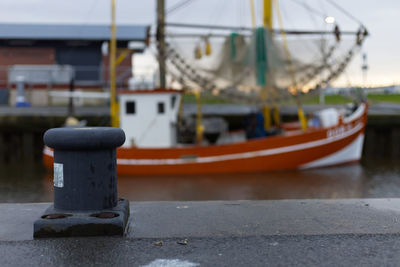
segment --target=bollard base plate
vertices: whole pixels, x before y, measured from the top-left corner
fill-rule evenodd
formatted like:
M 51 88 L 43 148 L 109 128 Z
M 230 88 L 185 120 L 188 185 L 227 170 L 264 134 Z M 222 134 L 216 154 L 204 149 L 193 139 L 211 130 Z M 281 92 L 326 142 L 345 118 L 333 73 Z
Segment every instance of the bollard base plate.
M 34 238 L 70 237 L 85 236 L 110 236 L 115 235 L 124 236 L 129 216 L 129 201 L 126 199 L 119 199 L 117 206 L 111 209 L 91 211 L 72 211 L 56 209 L 51 205 L 43 214 L 39 219 L 34 222 Z

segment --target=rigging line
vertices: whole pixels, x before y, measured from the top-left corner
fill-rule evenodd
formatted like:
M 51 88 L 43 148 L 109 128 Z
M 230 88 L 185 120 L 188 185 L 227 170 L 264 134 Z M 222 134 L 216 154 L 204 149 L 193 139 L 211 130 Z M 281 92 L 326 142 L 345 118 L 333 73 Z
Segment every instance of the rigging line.
M 285 7 L 285 5 L 280 5 L 283 16 L 287 18 L 286 19 L 290 24 L 291 25 L 296 25 L 291 18 L 291 17 L 287 11 Z M 299 43 L 306 49 L 310 51 L 308 52 L 314 52 L 315 50 L 314 48 L 310 46 L 310 45 L 307 41 Z M 314 17 L 312 14 L 312 13 L 309 9 L 307 10 L 309 13 L 311 18 L 313 19 L 315 27 L 316 21 L 315 23 Z M 297 38 L 295 39 L 300 40 L 300 38 Z M 316 26 L 315 28 L 317 28 Z
M 364 26 L 364 25 L 361 21 L 351 14 L 346 10 L 342 7 L 338 5 L 338 4 L 331 0 L 325 0 L 337 9 L 343 13 L 351 19 L 355 21 L 361 25 Z
M 297 24 L 293 23 L 292 19 L 291 18 L 286 11 L 287 11 L 285 5 L 280 4 L 282 5 L 280 5 L 281 9 L 281 12 L 283 16 L 286 20 L 288 23 L 286 24 L 290 26 L 288 27 L 294 28 L 296 28 L 292 26 Z
M 251 18 L 252 24 L 252 28 L 256 28 L 256 18 L 254 6 L 254 0 L 249 0 L 250 8 Z
M 141 134 L 138 139 L 139 141 L 138 143 L 142 142 L 143 140 L 146 136 L 146 135 L 149 131 L 154 125 L 157 120 L 158 117 L 157 116 L 152 119 L 154 120 L 152 120 Z
M 78 31 L 78 33 L 80 36 L 83 32 L 85 28 L 89 23 L 89 20 L 93 12 L 93 11 L 97 5 L 98 1 L 97 0 L 93 0 L 90 5 L 90 9 L 86 12 L 84 13 L 86 14 L 84 20 L 81 25 L 81 26 Z M 73 49 L 69 49 L 69 51 L 65 54 L 69 57 L 73 55 L 72 54 L 76 51 L 76 48 L 71 48 Z
M 262 26 L 263 24 L 263 13 L 262 15 L 263 5 L 262 0 L 255 0 L 256 2 L 256 10 L 260 10 L 262 12 L 258 13 L 259 19 L 261 23 Z
M 241 27 L 242 26 L 241 17 L 241 10 L 240 6 L 239 8 L 235 7 L 237 8 L 237 15 L 236 13 L 238 23 Z M 240 3 L 236 2 L 236 6 L 238 4 L 240 5 Z
M 311 7 L 307 4 L 298 2 L 297 0 L 292 0 L 293 3 L 295 3 L 311 13 L 312 11 L 315 14 L 320 16 L 325 19 L 327 16 L 327 15 L 323 13 L 318 10 Z
M 327 16 L 328 16 L 328 15 L 325 5 L 323 1 L 318 1 L 320 7 L 323 12 L 324 15 Z
M 326 16 L 328 16 L 327 13 L 325 6 L 325 2 L 323 1 L 318 1 L 320 7 L 323 11 Z M 323 47 L 324 43 L 321 43 L 321 47 L 320 50 L 323 55 L 325 47 L 324 46 Z M 321 37 L 321 41 L 327 40 L 323 34 Z M 327 27 L 327 24 L 324 24 L 324 29 L 328 28 Z
M 244 27 L 246 25 L 244 21 L 244 14 L 243 14 L 245 6 L 244 8 L 245 1 L 244 3 L 244 1 L 240 1 L 239 4 L 239 12 L 240 22 L 240 26 Z
M 278 16 L 278 20 L 281 31 L 282 40 L 285 54 L 288 62 L 289 73 L 292 80 L 293 85 L 296 90 L 297 90 L 296 78 L 294 73 L 291 56 L 288 45 L 287 41 L 286 34 L 283 30 L 283 23 L 282 18 L 277 0 L 274 0 L 274 5 L 277 12 L 276 12 Z
M 352 87 L 352 83 L 348 73 L 345 69 L 343 72 L 343 73 L 345 77 L 346 81 L 348 87 L 350 88 Z
M 310 10 L 312 9 L 308 3 L 304 2 L 304 6 L 307 8 L 307 12 L 308 12 L 313 23 L 315 28 L 318 28 L 319 24 L 318 26 L 317 18 L 316 20 L 317 15 Z M 313 44 L 319 46 L 317 47 L 320 51 L 322 56 L 324 55 L 323 47 L 323 43 L 324 43 L 326 39 L 324 33 L 320 38 L 320 44 L 322 45 Z
M 317 15 L 323 18 L 324 20 L 327 16 L 324 7 L 322 7 L 324 11 L 325 12 L 321 12 L 318 10 L 313 8 L 307 3 L 306 2 L 302 3 L 298 2 L 298 0 L 291 0 L 295 3 L 302 6 L 310 15 L 310 17 L 311 17 L 315 27 L 317 27 L 318 26 L 314 16 L 311 16 L 311 14 Z M 323 33 L 321 36 L 321 45 L 323 44 L 324 40 L 326 40 L 325 36 Z M 319 48 L 322 55 L 324 54 L 323 47 L 319 47 Z M 321 2 L 320 3 L 321 5 Z
M 217 24 L 219 20 L 222 16 L 222 13 L 224 9 L 224 5 L 225 7 L 226 5 L 227 0 L 224 0 L 219 2 L 220 4 L 220 8 L 216 8 L 215 11 L 214 15 L 213 13 L 213 18 L 212 18 L 214 25 L 218 25 Z M 209 32 L 209 34 L 211 34 L 213 33 L 213 29 L 210 29 Z
M 187 4 L 191 4 L 191 3 L 196 0 L 181 0 L 181 1 L 169 8 L 167 8 L 166 13 L 166 14 L 170 14 L 169 15 L 175 11 L 183 7 L 189 5 Z
M 316 28 L 318 27 L 318 24 L 316 20 L 316 14 L 314 13 L 310 10 L 310 6 L 306 3 L 303 4 L 307 7 L 307 11 L 310 15 L 310 17 L 313 23 Z
M 94 0 L 91 4 L 90 8 L 85 17 L 86 22 L 83 24 L 88 24 L 88 20 L 89 20 L 94 10 L 97 5 L 98 1 L 96 0 Z

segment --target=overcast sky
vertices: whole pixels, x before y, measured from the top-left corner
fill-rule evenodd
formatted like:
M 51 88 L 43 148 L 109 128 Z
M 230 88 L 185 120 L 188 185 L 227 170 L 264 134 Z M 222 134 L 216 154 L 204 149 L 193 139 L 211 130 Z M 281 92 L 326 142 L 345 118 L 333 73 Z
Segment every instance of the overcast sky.
M 365 24 L 371 35 L 366 41 L 362 51 L 367 52 L 369 68 L 367 82 L 371 85 L 400 83 L 400 53 L 399 49 L 400 41 L 399 29 L 400 5 L 400 0 L 333 0 L 356 18 L 351 18 L 336 9 L 326 0 L 279 0 L 284 23 L 286 28 L 309 29 L 326 27 L 323 23 L 322 15 L 333 15 L 343 30 L 356 30 L 358 26 L 358 20 Z M 110 0 L 0 0 L 0 22 L 25 23 L 54 23 L 105 24 L 110 22 Z M 226 25 L 251 26 L 251 21 L 248 0 L 193 0 L 185 7 L 169 13 L 166 19 L 171 22 L 202 23 Z M 117 0 L 117 24 L 155 24 L 155 0 Z M 339 84 L 360 84 L 362 80 L 361 67 L 361 55 L 357 55 L 347 72 L 345 76 L 341 77 Z M 257 10 L 257 22 L 261 24 L 261 0 L 255 0 Z M 167 9 L 182 0 L 166 0 Z M 304 3 L 310 6 L 308 11 L 297 3 Z

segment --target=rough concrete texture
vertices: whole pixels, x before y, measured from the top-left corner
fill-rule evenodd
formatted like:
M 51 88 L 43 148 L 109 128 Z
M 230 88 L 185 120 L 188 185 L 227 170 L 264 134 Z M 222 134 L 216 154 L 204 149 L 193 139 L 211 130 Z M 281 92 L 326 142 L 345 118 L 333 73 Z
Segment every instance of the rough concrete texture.
M 84 266 L 90 265 L 103 266 L 247 266 L 286 266 L 290 265 L 307 266 L 397 266 L 400 259 L 400 199 L 365 199 L 363 200 L 313 200 L 249 201 L 187 202 L 131 202 L 131 219 L 128 234 L 124 238 L 106 237 L 32 240 L 33 222 L 49 204 L 1 204 L 0 231 L 0 266 L 33 266 L 44 265 L 69 266 L 73 265 Z
M 177 244 L 182 239 L 174 238 L 162 239 L 163 245 L 157 246 L 160 239 L 91 238 L 77 238 L 16 242 L 0 242 L 0 266 L 149 266 L 196 266 L 195 264 L 202 266 L 398 266 L 400 258 L 400 235 L 350 235 L 276 236 L 220 237 L 189 238 L 186 245 Z M 158 262 L 171 263 L 168 265 L 149 265 Z

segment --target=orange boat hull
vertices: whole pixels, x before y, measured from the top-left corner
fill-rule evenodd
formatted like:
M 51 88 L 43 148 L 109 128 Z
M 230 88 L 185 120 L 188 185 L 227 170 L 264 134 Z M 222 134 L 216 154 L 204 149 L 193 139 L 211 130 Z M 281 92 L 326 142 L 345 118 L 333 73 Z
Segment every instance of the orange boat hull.
M 226 145 L 204 146 L 196 146 L 177 148 L 117 148 L 117 174 L 122 175 L 160 175 L 183 174 L 207 174 L 230 173 L 242 173 L 322 167 L 356 162 L 360 160 L 367 117 L 367 106 L 365 105 L 363 112 L 350 121 L 339 123 L 336 127 L 317 129 L 309 129 L 305 131 L 289 131 L 283 135 L 251 140 L 244 142 Z M 48 148 L 44 148 L 44 164 L 49 168 L 53 168 L 53 152 Z

